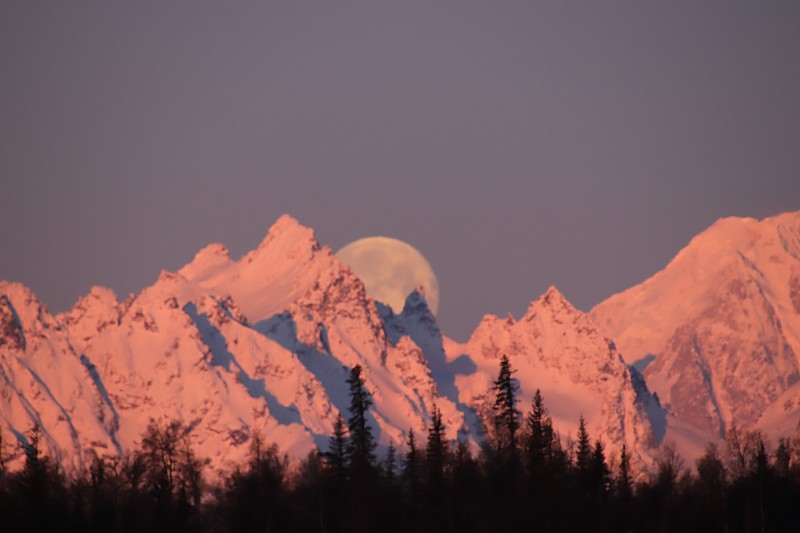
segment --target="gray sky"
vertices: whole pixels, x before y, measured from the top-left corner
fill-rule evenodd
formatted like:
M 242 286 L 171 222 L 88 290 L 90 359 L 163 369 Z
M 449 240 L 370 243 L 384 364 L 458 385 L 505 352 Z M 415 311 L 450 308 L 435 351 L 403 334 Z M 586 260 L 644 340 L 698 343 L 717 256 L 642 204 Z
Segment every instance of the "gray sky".
M 224 242 L 236 257 L 257 245 L 276 218 L 286 211 L 316 230 L 320 241 L 336 249 L 360 237 L 380 234 L 405 240 L 423 252 L 441 279 L 440 321 L 446 333 L 462 341 L 485 313 L 518 315 L 552 283 L 582 310 L 654 274 L 694 235 L 723 215 L 764 216 L 800 208 L 800 2 L 393 1 L 337 2 L 41 2 L 5 0 L 0 13 L 0 277 L 29 284 L 54 312 L 66 309 L 94 283 L 112 287 L 122 298 L 154 282 L 160 268 L 176 270 L 209 242 Z

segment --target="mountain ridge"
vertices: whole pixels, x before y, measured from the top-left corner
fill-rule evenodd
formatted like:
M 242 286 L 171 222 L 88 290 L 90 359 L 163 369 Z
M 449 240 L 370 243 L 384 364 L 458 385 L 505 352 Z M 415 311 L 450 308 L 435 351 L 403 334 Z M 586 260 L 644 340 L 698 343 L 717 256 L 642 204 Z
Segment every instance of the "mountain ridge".
M 565 444 L 576 433 L 579 416 L 587 418 L 591 434 L 600 436 L 613 454 L 625 443 L 640 469 L 650 468 L 656 446 L 680 434 L 719 436 L 733 423 L 770 418 L 769 430 L 785 429 L 787 416 L 800 418 L 800 381 L 797 362 L 800 306 L 800 213 L 788 213 L 764 220 L 723 218 L 693 239 L 664 269 L 641 284 L 615 295 L 586 313 L 579 312 L 554 285 L 533 301 L 519 319 L 485 315 L 464 344 L 445 337 L 421 293 L 412 291 L 401 314 L 370 298 L 361 282 L 309 229 L 287 214 L 279 218 L 256 247 L 235 260 L 222 243 L 206 245 L 177 272 L 162 271 L 152 285 L 120 302 L 113 290 L 95 285 L 70 310 L 52 316 L 31 290 L 18 283 L 0 282 L 0 414 L 5 428 L 24 444 L 26 431 L 34 424 L 42 426 L 47 449 L 70 470 L 80 471 L 93 455 L 121 455 L 134 448 L 149 418 L 184 419 L 216 471 L 228 471 L 244 458 L 249 440 L 258 433 L 297 459 L 328 442 L 336 416 L 347 408 L 346 371 L 358 363 L 364 370 L 365 384 L 375 400 L 369 418 L 381 445 L 402 446 L 409 430 L 425 432 L 434 404 L 442 413 L 449 441 L 460 440 L 474 447 L 492 433 L 491 393 L 501 354 L 509 357 L 520 386 L 519 409 L 527 412 L 534 391 L 541 389 Z M 737 403 L 736 393 L 755 383 L 758 391 Z M 749 367 L 747 371 L 728 373 L 732 360 Z M 696 403 L 679 403 L 686 396 Z

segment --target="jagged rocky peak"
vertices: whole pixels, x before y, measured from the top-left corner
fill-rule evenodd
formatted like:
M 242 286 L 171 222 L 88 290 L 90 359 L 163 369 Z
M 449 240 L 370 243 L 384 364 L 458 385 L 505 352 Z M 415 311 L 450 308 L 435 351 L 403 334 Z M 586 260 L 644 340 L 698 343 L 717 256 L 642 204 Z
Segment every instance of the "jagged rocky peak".
M 616 454 L 623 443 L 635 452 L 637 465 L 646 466 L 650 464 L 651 446 L 658 441 L 647 408 L 657 405 L 647 390 L 636 381 L 611 340 L 599 332 L 591 319 L 577 309 L 554 287 L 550 287 L 545 293 L 531 303 L 525 315 L 517 322 L 511 317 L 503 319 L 490 315 L 485 316 L 467 343 L 458 347 L 458 352 L 469 357 L 474 363 L 475 371 L 457 378 L 460 401 L 474 409 L 484 420 L 484 424 L 491 423 L 492 384 L 497 375 L 500 356 L 507 355 L 516 372 L 515 376 L 520 386 L 520 408 L 527 409 L 536 390 L 541 390 L 551 411 L 556 427 L 563 437 L 575 434 L 579 417 L 584 415 L 593 435 L 600 435 Z
M 112 308 L 119 305 L 118 298 L 115 292 L 110 288 L 99 286 L 92 286 L 87 294 L 79 299 L 74 307 L 75 308 L 83 309 L 104 308 Z
M 66 325 L 72 325 L 78 323 L 79 321 L 92 322 L 95 328 L 100 328 L 104 324 L 115 322 L 119 320 L 120 311 L 117 296 L 113 290 L 102 286 L 92 286 L 87 294 L 78 299 L 72 309 L 57 316 L 57 320 Z
M 530 303 L 524 315 L 518 321 L 510 314 L 505 318 L 501 318 L 494 315 L 485 315 L 480 323 L 473 333 L 469 342 L 479 342 L 481 338 L 488 336 L 507 335 L 512 332 L 516 335 L 524 335 L 531 338 L 550 336 L 557 337 L 552 332 L 559 331 L 558 336 L 569 336 L 570 341 L 574 341 L 581 334 L 590 333 L 597 337 L 597 331 L 594 324 L 588 316 L 574 307 L 563 294 L 554 286 L 550 286 L 543 294 Z
M 554 286 L 550 286 L 545 293 L 531 303 L 521 321 L 526 321 L 530 320 L 543 310 L 547 310 L 550 316 L 556 316 L 560 315 L 567 316 L 574 316 L 583 314 L 575 308 L 559 290 Z
M 320 246 L 315 234 L 314 230 L 301 224 L 298 220 L 288 214 L 284 214 L 271 226 L 267 234 L 257 248 L 258 252 L 267 249 L 286 253 L 290 255 L 307 250 L 314 251 L 318 251 Z
M 419 286 L 409 293 L 405 300 L 404 307 L 402 312 L 412 312 L 416 313 L 423 312 L 430 312 L 426 296 L 424 286 Z
M 379 302 L 376 303 L 384 329 L 388 337 L 393 343 L 397 343 L 403 336 L 410 336 L 416 344 L 428 352 L 434 349 L 441 353 L 443 338 L 435 317 L 429 307 L 421 287 L 409 293 L 406 299 L 402 313 L 395 314 L 392 308 Z M 426 356 L 430 358 L 433 354 L 427 352 Z
M 15 282 L 9 282 L 0 280 L 0 300 L 4 300 L 3 306 L 13 315 L 14 319 L 21 331 L 38 329 L 41 325 L 45 327 L 50 327 L 52 321 L 47 308 L 30 288 L 21 283 Z
M 173 272 L 163 269 L 159 271 L 159 275 L 157 279 L 156 285 L 174 285 L 186 283 L 188 281 L 186 277 L 179 273 Z
M 212 243 L 200 250 L 195 256 L 192 261 L 179 270 L 180 274 L 187 278 L 195 278 L 200 277 L 205 273 L 218 269 L 227 265 L 231 262 L 230 253 L 227 247 L 220 243 Z
M 401 314 L 406 316 L 433 317 L 433 314 L 429 307 L 425 293 L 424 288 L 420 286 L 411 292 L 406 298 L 403 309 Z

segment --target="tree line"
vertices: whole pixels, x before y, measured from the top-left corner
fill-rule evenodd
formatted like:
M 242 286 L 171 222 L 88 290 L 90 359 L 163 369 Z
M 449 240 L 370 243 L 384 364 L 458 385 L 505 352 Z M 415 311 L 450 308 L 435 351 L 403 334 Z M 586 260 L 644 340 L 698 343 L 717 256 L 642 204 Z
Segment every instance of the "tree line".
M 339 415 L 326 448 L 295 464 L 257 434 L 251 440 L 248 462 L 212 485 L 204 480 L 205 462 L 191 446 L 191 431 L 180 422 L 149 422 L 139 448 L 123 458 L 95 458 L 82 476 L 68 478 L 53 460 L 43 455 L 40 428 L 34 427 L 27 436 L 24 467 L 12 473 L 6 466 L 8 444 L 0 433 L 0 528 L 4 531 L 156 532 L 161 531 L 195 532 L 284 531 L 334 532 L 401 531 L 439 532 L 528 531 L 551 532 L 736 532 L 797 531 L 800 515 L 800 439 L 781 439 L 773 451 L 761 433 L 731 430 L 723 447 L 711 443 L 691 469 L 669 443 L 659 450 L 653 475 L 634 473 L 627 448 L 608 458 L 601 438 L 592 439 L 581 416 L 576 440 L 564 443 L 554 428 L 541 392 L 537 391 L 526 414 L 518 410 L 518 389 L 509 360 L 504 355 L 494 387 L 493 418 L 485 429 L 485 442 L 476 454 L 463 441 L 448 441 L 440 410 L 433 405 L 427 431 L 418 435 L 410 429 L 400 450 L 391 445 L 380 456 L 368 415 L 373 400 L 365 386 L 360 365 L 352 368 L 347 381 L 350 399 L 347 419 Z

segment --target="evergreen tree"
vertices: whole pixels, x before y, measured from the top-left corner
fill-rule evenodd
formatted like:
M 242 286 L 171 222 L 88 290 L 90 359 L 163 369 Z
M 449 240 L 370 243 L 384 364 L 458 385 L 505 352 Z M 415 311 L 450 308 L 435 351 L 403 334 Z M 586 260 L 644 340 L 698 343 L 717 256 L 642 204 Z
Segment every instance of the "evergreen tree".
M 445 470 L 448 459 L 448 447 L 445 435 L 445 430 L 440 411 L 435 405 L 432 410 L 425 452 L 425 505 L 426 511 L 425 516 L 429 524 L 436 530 L 440 531 L 446 528 L 448 505 L 446 495 Z
M 483 479 L 479 466 L 472 456 L 467 444 L 459 439 L 453 457 L 452 482 L 449 486 L 450 490 L 451 511 L 453 512 L 453 531 L 481 531 L 480 525 L 476 519 L 476 515 L 480 515 L 479 504 L 484 501 L 482 497 Z
M 774 453 L 774 466 L 777 473 L 782 476 L 786 476 L 789 475 L 792 461 L 792 452 L 789 438 L 783 437 L 778 440 L 778 445 Z
M 617 474 L 614 485 L 617 496 L 620 500 L 629 501 L 632 495 L 632 478 L 630 464 L 631 457 L 627 450 L 627 445 L 623 443 L 620 455 L 620 461 Z
M 379 479 L 375 454 L 376 444 L 367 416 L 372 403 L 372 398 L 364 383 L 361 366 L 357 365 L 351 369 L 347 382 L 350 399 L 348 424 L 349 434 L 347 450 L 348 462 L 348 488 L 346 513 L 343 524 L 348 524 L 348 530 L 354 532 L 368 531 L 380 512 L 378 485 Z
M 767 516 L 766 509 L 772 472 L 769 463 L 765 440 L 760 432 L 756 431 L 753 435 L 754 441 L 754 458 L 753 487 L 756 515 L 760 531 L 765 531 L 767 528 Z
M 593 492 L 598 495 L 603 495 L 607 493 L 610 486 L 610 472 L 605 461 L 604 450 L 604 446 L 598 438 L 592 451 L 591 466 L 591 478 Z
M 384 468 L 383 466 L 384 475 L 388 483 L 391 485 L 393 484 L 396 476 L 396 450 L 394 444 L 390 442 L 386 452 L 386 456 L 384 460 Z
M 349 466 L 353 475 L 363 475 L 372 469 L 375 463 L 375 453 L 376 443 L 367 419 L 367 414 L 372 404 L 372 399 L 364 384 L 362 376 L 362 368 L 359 364 L 351 369 L 347 382 L 349 389 L 350 403 L 348 425 L 350 435 L 348 443 Z
M 41 429 L 39 425 L 35 424 L 28 434 L 28 444 L 25 448 L 25 464 L 24 471 L 33 474 L 38 474 L 42 467 L 43 467 L 41 455 Z
M 592 450 L 588 433 L 583 415 L 581 415 L 579 419 L 578 439 L 577 443 L 576 458 L 575 464 L 579 472 L 586 473 L 590 471 L 592 460 Z
M 346 480 L 347 474 L 347 427 L 341 414 L 339 414 L 334 425 L 334 434 L 329 438 L 328 445 L 328 450 L 325 454 L 325 459 L 328 470 L 332 478 L 337 484 L 341 484 Z
M 526 438 L 525 447 L 529 471 L 533 475 L 540 474 L 544 466 L 552 456 L 552 449 L 554 437 L 552 422 L 539 389 L 537 389 L 534 396 L 531 410 L 526 420 Z
M 418 492 L 420 477 L 420 458 L 413 429 L 409 429 L 407 440 L 407 451 L 404 458 L 402 474 L 409 491 L 412 495 Z
M 615 522 L 616 530 L 621 531 L 631 531 L 631 517 L 633 493 L 633 482 L 630 463 L 631 457 L 628 451 L 625 443 L 623 443 L 620 455 L 620 460 L 616 476 L 614 482 L 614 495 L 616 499 L 616 518 Z
M 499 374 L 494 383 L 495 399 L 494 407 L 495 415 L 496 447 L 501 456 L 513 461 L 517 456 L 517 435 L 520 425 L 520 413 L 516 408 L 516 395 L 519 389 L 518 385 L 512 377 L 512 371 L 508 357 L 504 354 L 501 359 Z
M 426 453 L 426 472 L 429 485 L 438 489 L 444 480 L 445 466 L 448 452 L 445 434 L 445 428 L 442 422 L 441 413 L 439 409 L 434 405 L 432 410 L 430 426 L 429 425 Z
M 25 448 L 25 462 L 22 470 L 16 478 L 18 484 L 11 489 L 19 497 L 20 513 L 23 521 L 30 531 L 40 531 L 55 530 L 65 521 L 66 509 L 66 498 L 64 480 L 55 463 L 43 455 L 41 439 L 42 433 L 40 426 L 36 423 L 27 436 L 27 444 Z

